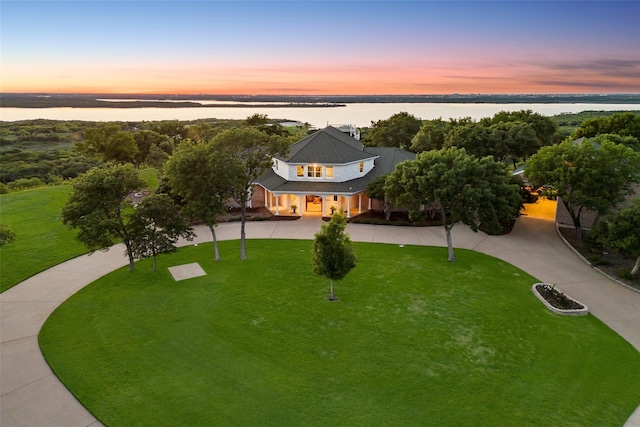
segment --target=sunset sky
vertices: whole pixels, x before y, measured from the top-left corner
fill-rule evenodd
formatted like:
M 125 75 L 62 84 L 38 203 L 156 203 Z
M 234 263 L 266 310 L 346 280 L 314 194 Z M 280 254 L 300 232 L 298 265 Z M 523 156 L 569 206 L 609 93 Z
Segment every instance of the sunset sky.
M 253 1 L 105 1 L 0 1 L 0 92 L 118 93 L 317 94 L 586 93 L 640 93 L 640 2 L 583 1 L 499 1 L 446 1 L 377 2 L 363 1 Z

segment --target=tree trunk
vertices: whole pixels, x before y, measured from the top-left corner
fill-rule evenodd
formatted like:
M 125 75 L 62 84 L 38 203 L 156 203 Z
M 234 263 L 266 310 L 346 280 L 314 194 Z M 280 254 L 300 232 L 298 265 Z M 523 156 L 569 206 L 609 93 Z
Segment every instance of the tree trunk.
M 564 204 L 572 219 L 574 226 L 576 234 L 576 238 L 578 241 L 582 241 L 582 230 L 580 217 L 583 206 L 579 208 L 577 214 L 574 211 L 570 204 L 564 200 L 562 200 Z
M 447 240 L 448 254 L 448 261 L 451 262 L 456 261 L 456 258 L 454 252 L 452 241 L 451 229 L 453 228 L 453 224 L 452 226 L 447 226 L 445 225 L 446 236 Z
M 640 256 L 638 256 L 635 263 L 634 267 L 632 269 L 630 274 L 634 277 L 638 275 L 638 273 L 640 270 Z
M 216 227 L 210 225 L 209 228 L 212 235 L 212 237 L 214 245 L 214 253 L 215 261 L 220 261 L 220 257 L 219 252 L 217 238 L 214 227 Z
M 329 300 L 331 301 L 335 301 L 338 299 L 335 297 L 334 290 L 334 283 L 333 279 L 330 279 L 330 295 Z
M 153 260 L 153 264 L 152 271 L 155 272 L 157 271 L 156 254 L 154 252 L 152 256 Z
M 386 195 L 385 195 L 384 199 L 383 206 L 384 215 L 386 220 L 389 221 L 391 212 L 391 208 L 390 204 Z
M 129 242 L 127 241 L 125 241 L 126 251 L 129 261 L 129 271 L 133 271 L 134 269 L 134 258 L 132 249 Z
M 247 259 L 245 247 L 245 235 L 246 213 L 246 202 L 241 203 L 241 237 L 240 258 L 241 260 L 245 260 Z
M 447 222 L 446 214 L 444 208 L 441 209 L 442 220 L 446 235 L 448 252 L 448 261 L 451 262 L 456 261 L 453 246 L 452 240 L 451 229 L 453 228 L 453 224 L 449 226 Z

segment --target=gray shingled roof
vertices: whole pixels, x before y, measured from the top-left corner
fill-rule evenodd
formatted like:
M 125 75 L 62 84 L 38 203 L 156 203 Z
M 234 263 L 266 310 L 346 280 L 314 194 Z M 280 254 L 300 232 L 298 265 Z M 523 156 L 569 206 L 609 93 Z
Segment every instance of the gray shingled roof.
M 291 164 L 311 164 L 315 163 L 326 164 L 344 164 L 354 162 L 367 160 L 375 157 L 376 155 L 364 150 L 364 146 L 360 142 L 336 129 L 330 126 L 316 132 L 293 144 L 289 147 L 288 158 L 276 157 L 278 159 Z
M 384 147 L 364 147 L 364 152 L 378 157 L 374 160 L 374 167 L 368 174 L 363 177 L 344 182 L 289 181 L 276 174 L 272 169 L 268 169 L 256 182 L 272 192 L 285 193 L 297 193 L 304 192 L 310 194 L 324 193 L 335 194 L 353 194 L 361 192 L 365 190 L 370 182 L 377 177 L 393 172 L 397 164 L 402 161 L 415 159 L 415 154 L 398 148 Z

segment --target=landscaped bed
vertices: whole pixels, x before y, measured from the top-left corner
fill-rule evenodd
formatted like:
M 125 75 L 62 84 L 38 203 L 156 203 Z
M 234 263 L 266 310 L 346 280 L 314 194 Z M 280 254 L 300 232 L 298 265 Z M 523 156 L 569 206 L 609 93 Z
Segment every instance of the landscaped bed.
M 640 353 L 593 316 L 569 317 L 554 315 L 529 291 L 536 279 L 506 263 L 479 253 L 457 249 L 458 262 L 446 263 L 446 248 L 439 248 L 356 243 L 358 266 L 335 287 L 339 302 L 327 302 L 329 282 L 311 273 L 311 241 L 251 240 L 247 242 L 248 261 L 239 261 L 239 241 L 220 242 L 222 261 L 215 263 L 210 244 L 189 247 L 159 258 L 159 272 L 152 273 L 150 260 L 138 262 L 132 274 L 123 268 L 86 287 L 57 309 L 45 324 L 40 336 L 41 349 L 54 371 L 87 408 L 106 425 L 350 425 L 514 425 L 622 425 L 635 409 L 640 391 Z M 174 281 L 166 267 L 197 262 L 208 275 L 178 282 Z

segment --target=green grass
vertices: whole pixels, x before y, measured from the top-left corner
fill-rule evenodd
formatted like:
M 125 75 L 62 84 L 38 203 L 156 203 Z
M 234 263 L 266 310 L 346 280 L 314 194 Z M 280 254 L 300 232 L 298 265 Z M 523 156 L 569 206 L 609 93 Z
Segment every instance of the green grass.
M 339 302 L 327 302 L 329 282 L 311 273 L 310 241 L 252 240 L 247 241 L 249 260 L 239 261 L 239 241 L 220 242 L 223 261 L 214 263 L 211 244 L 185 248 L 159 258 L 159 272 L 151 272 L 150 259 L 138 262 L 133 273 L 123 268 L 87 286 L 57 309 L 44 325 L 39 343 L 52 369 L 87 408 L 107 426 L 232 425 L 370 426 L 375 425 L 491 425 L 510 426 L 571 425 L 589 426 L 622 425 L 637 405 L 640 392 L 640 353 L 593 316 L 565 317 L 551 313 L 529 291 L 534 278 L 506 263 L 479 253 L 457 249 L 458 262 L 446 263 L 446 249 L 357 243 L 358 266 L 335 287 Z M 209 275 L 180 282 L 173 282 L 166 267 L 197 261 Z
M 21 191 L 0 196 L 1 216 L 0 222 L 7 225 L 16 235 L 15 241 L 7 245 L 0 247 L 0 291 L 4 291 L 37 273 L 66 260 L 87 252 L 86 248 L 75 239 L 76 232 L 69 229 L 60 222 L 60 214 L 63 207 L 71 190 L 71 185 L 62 185 Z
M 0 195 L 0 223 L 7 225 L 16 235 L 15 241 L 0 248 L 0 292 L 3 292 L 24 280 L 48 268 L 87 252 L 87 248 L 74 238 L 78 232 L 63 225 L 60 220 L 60 214 L 72 189 L 71 185 L 44 187 Z M 144 169 L 139 172 L 148 189 L 154 191 L 158 186 L 157 170 L 153 169 Z
M 158 170 L 151 168 L 147 168 L 143 169 L 140 169 L 139 173 L 144 182 L 146 183 L 147 189 L 153 191 L 157 190 L 159 184 L 158 177 Z

